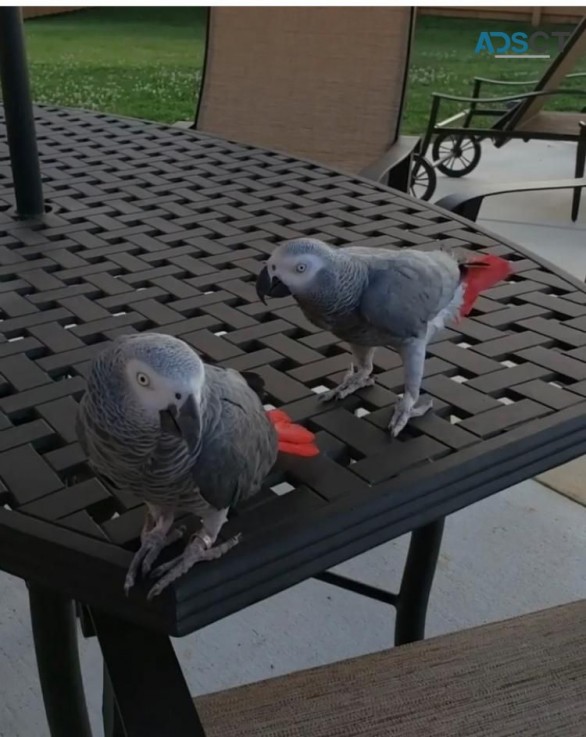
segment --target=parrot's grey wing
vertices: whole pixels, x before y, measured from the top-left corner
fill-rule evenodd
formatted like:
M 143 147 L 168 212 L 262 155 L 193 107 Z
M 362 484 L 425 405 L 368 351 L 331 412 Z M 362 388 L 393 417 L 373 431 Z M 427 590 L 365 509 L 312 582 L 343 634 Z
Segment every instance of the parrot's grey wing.
M 392 260 L 400 253 L 399 251 L 383 247 L 351 246 L 342 248 L 344 252 L 360 258 L 369 260 L 373 259 L 380 260 Z
M 276 432 L 269 420 L 257 394 L 239 374 L 230 370 L 216 369 L 207 372 L 209 390 L 212 394 L 215 417 L 214 427 L 205 432 L 205 439 L 194 472 L 194 477 L 201 494 L 207 502 L 219 509 L 230 507 L 255 494 L 259 489 L 275 462 L 278 454 Z
M 425 253 L 416 247 L 408 247 L 404 248 L 396 247 L 390 247 L 384 246 L 344 246 L 342 247 L 345 252 L 368 257 L 373 256 L 378 258 L 391 257 L 410 252 L 417 251 L 420 253 Z M 426 251 L 427 254 L 435 254 L 439 252 L 446 253 L 452 258 L 456 258 L 454 249 L 442 246 L 442 242 L 438 240 L 438 246 L 431 251 Z
M 364 320 L 378 329 L 387 331 L 397 338 L 402 339 L 421 337 L 426 334 L 428 324 L 452 302 L 460 281 L 460 275 L 457 263 L 447 254 L 439 251 L 421 252 L 405 250 L 389 261 L 372 261 L 369 265 L 369 277 L 360 306 L 360 312 Z
M 243 377 L 250 388 L 251 388 L 263 403 L 268 397 L 265 387 L 265 383 L 261 376 L 253 372 L 240 372 L 241 376 Z
M 254 372 L 248 371 L 242 371 L 238 373 L 245 380 L 248 385 L 263 402 L 267 399 L 267 394 L 264 381 L 260 375 Z M 211 360 L 212 359 L 206 358 L 206 363 L 208 367 L 208 372 L 210 367 L 218 368 L 221 370 L 223 369 Z
M 195 481 L 203 498 L 217 509 L 229 508 L 257 493 L 276 460 L 276 442 L 264 428 L 255 428 L 242 410 L 224 399 L 222 413 L 222 423 L 233 427 L 234 436 L 229 439 L 225 437 L 206 442 L 198 460 L 197 467 L 194 472 Z M 221 427 L 215 431 L 221 433 Z

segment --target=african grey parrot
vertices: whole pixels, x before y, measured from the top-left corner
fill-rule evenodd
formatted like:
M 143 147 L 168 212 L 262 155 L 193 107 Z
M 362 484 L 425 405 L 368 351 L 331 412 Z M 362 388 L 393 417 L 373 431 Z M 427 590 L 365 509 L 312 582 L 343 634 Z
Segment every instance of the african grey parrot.
M 496 256 L 483 255 L 462 263 L 444 250 L 426 251 L 361 247 L 332 247 L 316 239 L 300 238 L 283 243 L 274 250 L 257 278 L 256 287 L 259 298 L 265 303 L 266 296 L 280 297 L 292 294 L 309 321 L 349 344 L 354 360 L 341 384 L 320 396 L 323 401 L 345 397 L 361 388 L 372 385 L 373 355 L 377 346 L 392 346 L 401 354 L 404 367 L 404 391 L 394 410 L 389 426 L 393 436 L 397 436 L 411 418 L 423 415 L 432 407 L 431 398 L 418 403 L 423 376 L 426 348 L 433 335 L 449 320 L 468 313 L 479 293 L 510 274 L 510 262 Z
M 256 493 L 277 459 L 278 450 L 308 456 L 317 454 L 312 433 L 292 423 L 280 410 L 266 412 L 257 394 L 237 371 L 204 364 L 194 350 L 180 339 L 162 334 L 144 333 L 119 337 L 95 358 L 77 416 L 78 437 L 93 470 L 119 488 L 128 490 L 146 502 L 147 514 L 141 536 L 141 547 L 132 560 L 125 582 L 126 592 L 134 585 L 140 567 L 146 576 L 163 548 L 182 536 L 182 531 L 171 528 L 178 512 L 192 513 L 202 519 L 202 527 L 188 543 L 182 555 L 156 569 L 152 574 L 160 578 L 147 595 L 150 599 L 198 562 L 218 558 L 239 541 L 235 538 L 213 546 L 232 506 Z

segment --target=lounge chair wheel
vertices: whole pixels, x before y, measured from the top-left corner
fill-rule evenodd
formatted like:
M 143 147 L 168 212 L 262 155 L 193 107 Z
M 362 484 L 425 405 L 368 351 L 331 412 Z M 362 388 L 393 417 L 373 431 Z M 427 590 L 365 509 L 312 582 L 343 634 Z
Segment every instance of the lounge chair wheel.
M 458 134 L 444 134 L 436 137 L 432 149 L 432 154 L 436 167 L 445 175 L 451 177 L 462 177 L 474 170 L 481 158 L 481 145 L 473 136 Z
M 433 165 L 423 157 L 417 154 L 413 157 L 412 172 L 410 186 L 410 192 L 414 197 L 424 200 L 429 200 L 435 191 L 437 182 L 437 176 Z

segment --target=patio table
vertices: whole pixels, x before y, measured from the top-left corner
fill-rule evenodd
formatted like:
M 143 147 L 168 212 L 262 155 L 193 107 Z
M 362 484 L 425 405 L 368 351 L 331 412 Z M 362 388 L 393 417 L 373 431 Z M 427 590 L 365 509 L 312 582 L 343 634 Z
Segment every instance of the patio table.
M 53 737 L 90 735 L 77 659 L 74 602 L 85 633 L 97 635 L 105 660 L 104 715 L 107 737 L 196 737 L 203 733 L 168 636 L 184 636 L 312 576 L 391 603 L 397 608 L 396 643 L 420 639 L 445 516 L 586 452 L 586 289 L 581 282 L 523 249 L 457 216 L 374 183 L 281 154 L 159 124 L 51 107 L 34 109 L 46 201 L 50 209 L 42 225 L 16 219 L 5 132 L 0 135 L 0 568 L 28 582 L 34 635 L 45 705 Z M 218 561 L 198 565 L 149 604 L 142 584 L 125 597 L 122 584 L 142 525 L 143 508 L 137 499 L 104 486 L 88 469 L 74 431 L 74 417 L 90 361 L 115 335 L 150 330 L 180 336 L 211 362 L 257 373 L 264 379 L 269 402 L 316 432 L 322 453 L 318 458 L 281 461 L 260 495 L 234 512 L 221 536 L 243 532 L 242 544 Z M 375 385 L 337 404 L 319 404 L 318 391 L 338 380 L 350 361 L 344 344 L 307 322 L 291 298 L 258 303 L 254 277 L 277 242 L 299 235 L 318 237 L 334 244 L 454 249 L 503 255 L 513 261 L 515 276 L 481 296 L 471 316 L 440 334 L 429 348 L 423 390 L 435 398 L 434 411 L 410 423 L 399 439 L 391 441 L 385 429 L 402 382 L 401 359 L 390 349 L 379 349 L 375 359 Z M 399 594 L 381 591 L 327 572 L 334 565 L 408 532 L 414 533 Z

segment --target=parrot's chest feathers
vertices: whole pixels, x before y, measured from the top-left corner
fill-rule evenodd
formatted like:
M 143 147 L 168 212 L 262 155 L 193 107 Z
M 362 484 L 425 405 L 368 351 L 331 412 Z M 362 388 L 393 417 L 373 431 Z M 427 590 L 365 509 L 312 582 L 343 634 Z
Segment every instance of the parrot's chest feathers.
M 338 335 L 344 330 L 352 330 L 357 327 L 360 321 L 356 305 L 352 302 L 347 303 L 342 303 L 338 300 L 323 299 L 315 298 L 298 298 L 298 303 L 302 311 L 308 320 L 318 327 Z
M 331 330 L 332 321 L 327 313 L 320 309 L 318 305 L 308 300 L 303 300 L 299 299 L 298 303 L 305 317 L 313 324 L 325 330 Z
M 393 336 L 388 332 L 378 330 L 366 322 L 359 311 L 358 305 L 351 304 L 341 307 L 337 305 L 332 306 L 328 305 L 323 306 L 315 302 L 298 300 L 302 311 L 309 321 L 321 328 L 330 332 L 341 340 L 358 345 L 370 346 L 392 344 Z
M 90 462 L 98 472 L 110 479 L 117 486 L 128 490 L 152 502 L 160 502 L 174 495 L 181 496 L 191 494 L 194 486 L 192 470 L 195 461 L 186 443 L 181 439 L 170 436 L 161 436 L 159 428 L 139 428 L 131 424 L 120 423 L 117 427 L 116 435 L 110 434 L 96 423 L 89 423 L 88 437 Z

